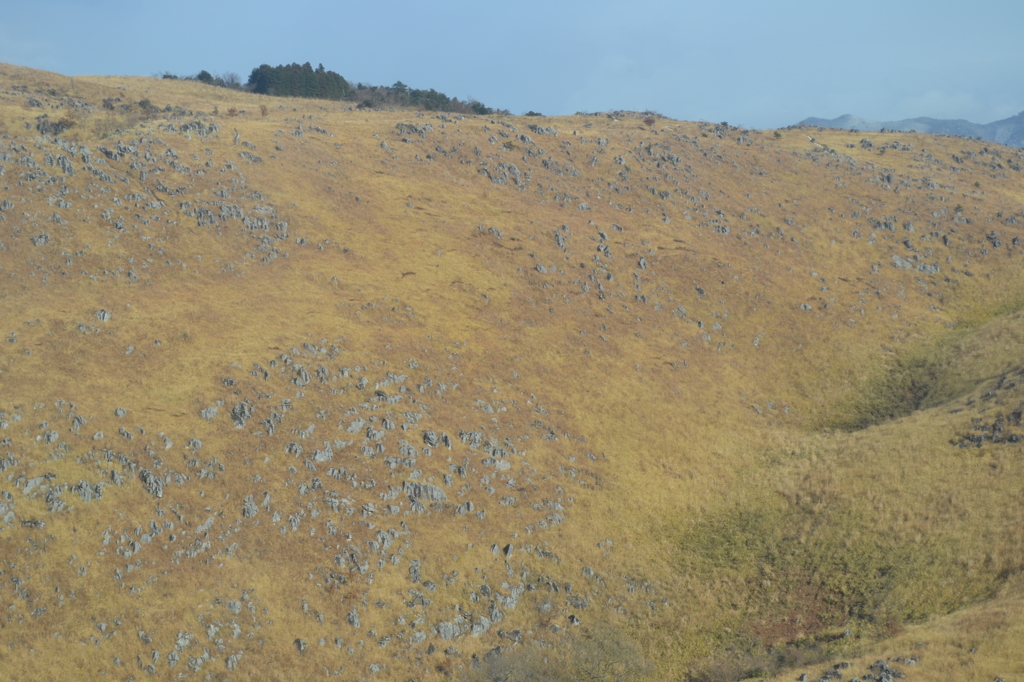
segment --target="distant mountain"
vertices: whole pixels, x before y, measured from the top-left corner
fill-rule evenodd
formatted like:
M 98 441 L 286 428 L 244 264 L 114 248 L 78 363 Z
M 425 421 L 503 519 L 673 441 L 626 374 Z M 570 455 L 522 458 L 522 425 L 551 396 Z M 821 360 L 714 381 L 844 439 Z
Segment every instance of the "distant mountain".
M 883 129 L 908 132 L 913 131 L 925 133 L 967 136 L 1017 147 L 1024 147 L 1024 111 L 1014 116 L 987 124 L 978 124 L 963 120 L 938 119 L 923 117 L 894 121 L 877 121 L 847 114 L 834 119 L 810 118 L 804 119 L 800 124 L 834 128 L 853 129 L 864 131 L 879 131 Z

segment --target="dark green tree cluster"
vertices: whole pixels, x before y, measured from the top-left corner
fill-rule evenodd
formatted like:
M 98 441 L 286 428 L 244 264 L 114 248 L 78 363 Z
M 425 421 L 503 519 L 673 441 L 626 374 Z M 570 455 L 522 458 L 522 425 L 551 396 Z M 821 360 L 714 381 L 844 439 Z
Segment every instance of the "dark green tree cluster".
M 391 86 L 376 86 L 357 82 L 352 93 L 344 99 L 357 102 L 361 108 L 387 107 L 409 107 L 435 111 L 485 115 L 504 112 L 496 111 L 473 99 L 463 101 L 432 89 L 415 89 L 399 81 Z
M 264 64 L 253 70 L 249 77 L 248 86 L 253 92 L 270 95 L 339 100 L 350 94 L 352 88 L 342 76 L 332 71 L 325 70 L 321 63 L 315 70 L 308 61 L 302 65 L 296 63 L 274 67 Z
M 358 83 L 353 87 L 338 73 L 326 70 L 321 63 L 315 70 L 308 61 L 301 65 L 297 63 L 273 67 L 265 63 L 253 69 L 246 84 L 242 84 L 237 74 L 231 73 L 215 76 L 204 69 L 194 76 L 186 76 L 181 78 L 221 87 L 246 90 L 260 94 L 356 102 L 359 108 L 407 107 L 431 111 L 484 115 L 498 114 L 509 115 L 508 110 L 493 109 L 473 99 L 460 100 L 433 89 L 414 89 L 399 81 L 390 87 Z M 161 78 L 176 79 L 180 77 L 170 72 L 163 72 Z

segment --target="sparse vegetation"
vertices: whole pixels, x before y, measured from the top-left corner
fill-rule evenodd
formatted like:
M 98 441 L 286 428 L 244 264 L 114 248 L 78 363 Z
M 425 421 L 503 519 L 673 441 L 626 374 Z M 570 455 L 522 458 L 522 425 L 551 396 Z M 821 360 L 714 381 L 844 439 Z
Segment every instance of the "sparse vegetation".
M 169 80 L 187 80 L 196 81 L 208 85 L 237 90 L 244 88 L 237 73 L 231 72 L 226 72 L 220 75 L 215 76 L 206 70 L 201 70 L 197 75 L 180 77 L 170 72 L 163 72 L 157 75 L 162 79 Z
M 652 670 L 643 657 L 638 647 L 627 639 L 614 626 L 599 623 L 582 631 L 569 634 L 553 648 L 541 648 L 535 645 L 526 645 L 504 651 L 497 648 L 486 655 L 459 678 L 464 682 L 635 682 L 648 679 Z

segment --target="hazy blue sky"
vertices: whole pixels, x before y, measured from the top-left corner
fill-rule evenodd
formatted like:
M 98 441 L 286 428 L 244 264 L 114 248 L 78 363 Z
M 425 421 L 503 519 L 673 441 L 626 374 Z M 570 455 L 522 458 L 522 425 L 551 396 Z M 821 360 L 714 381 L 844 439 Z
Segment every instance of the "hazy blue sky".
M 606 0 L 489 2 L 464 0 L 375 2 L 188 0 L 155 3 L 139 0 L 4 0 L 0 33 L 0 61 L 73 75 L 104 74 L 151 75 L 166 71 L 181 74 L 237 72 L 244 82 L 252 69 L 262 63 L 318 62 L 351 80 L 388 85 L 398 81 L 521 113 L 533 109 L 549 115 L 615 109 L 652 109 L 675 118 L 768 127 L 786 126 L 809 116 L 832 117 L 847 113 L 883 120 L 922 116 L 989 122 L 1024 111 L 1024 3 L 1018 0 L 809 2 L 805 1 L 682 1 L 610 2 Z

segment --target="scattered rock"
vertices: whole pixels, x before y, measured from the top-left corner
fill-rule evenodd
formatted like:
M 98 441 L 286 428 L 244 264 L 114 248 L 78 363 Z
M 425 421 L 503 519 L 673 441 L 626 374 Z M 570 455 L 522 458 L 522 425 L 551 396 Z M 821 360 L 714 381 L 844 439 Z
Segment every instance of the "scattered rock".
M 403 491 L 412 498 L 431 501 L 443 501 L 447 500 L 447 496 L 443 489 L 437 486 L 413 481 L 405 481 L 403 484 Z
M 139 469 L 139 478 L 148 492 L 158 498 L 163 498 L 163 480 L 157 475 L 145 468 Z
M 250 494 L 245 497 L 243 504 L 243 517 L 247 519 L 252 518 L 258 514 L 258 508 L 252 495 Z

